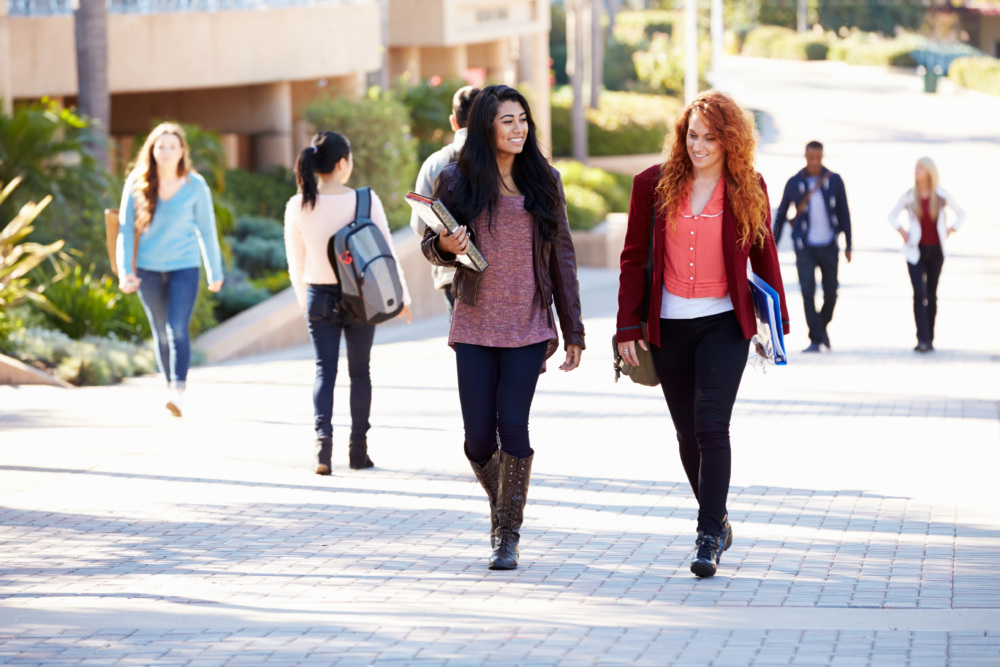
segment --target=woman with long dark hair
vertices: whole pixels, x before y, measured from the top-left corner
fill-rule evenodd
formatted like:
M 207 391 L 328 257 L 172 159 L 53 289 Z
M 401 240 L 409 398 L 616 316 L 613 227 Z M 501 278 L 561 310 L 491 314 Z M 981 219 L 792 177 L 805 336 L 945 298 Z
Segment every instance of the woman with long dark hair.
M 617 339 L 621 355 L 630 363 L 637 366 L 636 343 L 650 351 L 677 434 L 682 465 L 699 505 L 696 550 L 690 569 L 700 578 L 715 575 L 722 552 L 730 547 L 733 537 L 726 506 L 731 473 L 730 421 L 752 337 L 758 330 L 747 277 L 748 266 L 779 293 L 784 332 L 789 333 L 787 308 L 774 240 L 770 228 L 770 209 L 765 182 L 755 169 L 756 129 L 752 115 L 723 93 L 711 90 L 701 93 L 677 118 L 667 163 L 652 166 L 634 178 L 625 244 L 621 261 Z M 654 266 L 648 313 L 641 313 L 649 243 L 653 244 Z M 649 239 L 651 219 L 655 214 L 653 239 Z M 645 341 L 640 322 L 649 323 Z
M 937 166 L 929 156 L 917 160 L 914 171 L 914 186 L 903 194 L 889 215 L 890 223 L 903 239 L 905 257 L 913 291 L 913 306 L 917 338 L 916 352 L 926 353 L 934 350 L 933 344 L 937 309 L 937 289 L 946 253 L 945 249 L 946 241 L 960 226 L 965 218 L 965 213 L 952 197 L 940 186 Z M 899 214 L 906 210 L 907 224 L 905 228 L 899 220 Z M 951 210 L 951 223 L 946 214 L 946 208 Z
M 428 228 L 421 245 L 431 264 L 456 267 L 453 289 L 456 301 L 449 341 L 456 353 L 459 393 L 465 430 L 465 455 L 489 499 L 491 522 L 491 569 L 516 569 L 519 539 L 534 453 L 528 434 L 529 415 L 537 380 L 546 359 L 558 349 L 558 338 L 550 306 L 555 304 L 566 345 L 566 357 L 560 368 L 565 372 L 577 368 L 585 345 L 575 258 L 560 178 L 539 150 L 534 122 L 527 101 L 517 90 L 503 85 L 483 88 L 470 110 L 468 137 L 457 161 L 442 172 L 436 194 L 462 225 L 456 233 L 437 235 Z M 457 262 L 457 255 L 465 253 L 471 239 L 490 265 L 480 274 Z
M 297 158 L 295 170 L 299 192 L 287 202 L 285 217 L 285 238 L 290 278 L 299 304 L 305 310 L 309 333 L 316 354 L 316 372 L 313 393 L 317 464 L 315 472 L 320 475 L 331 475 L 333 438 L 332 421 L 334 390 L 337 375 L 341 335 L 346 342 L 350 389 L 351 431 L 349 441 L 349 466 L 353 469 L 371 468 L 374 464 L 366 451 L 372 395 L 370 359 L 376 325 L 358 322 L 339 310 L 341 290 L 326 252 L 330 238 L 356 218 L 356 191 L 346 185 L 353 171 L 353 158 L 348 140 L 335 132 L 319 132 Z M 396 256 L 384 208 L 376 193 L 372 190 L 370 217 L 383 233 Z M 411 319 L 409 295 L 401 267 L 399 273 L 404 293 L 404 307 L 399 316 Z
M 135 166 L 126 180 L 121 205 L 121 223 L 117 245 L 117 260 L 120 288 L 125 294 L 137 291 L 150 324 L 158 367 L 165 375 L 169 390 L 166 407 L 176 418 L 183 415 L 182 401 L 190 362 L 190 325 L 199 289 L 200 264 L 204 262 L 210 292 L 219 292 L 223 283 L 223 268 L 210 189 L 205 180 L 193 170 L 189 148 L 182 127 L 172 123 L 161 123 L 149 134 L 139 152 Z

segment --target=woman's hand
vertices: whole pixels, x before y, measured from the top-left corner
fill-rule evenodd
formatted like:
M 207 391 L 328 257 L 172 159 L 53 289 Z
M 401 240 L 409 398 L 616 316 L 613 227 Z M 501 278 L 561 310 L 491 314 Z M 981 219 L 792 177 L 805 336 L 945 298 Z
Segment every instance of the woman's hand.
M 560 367 L 560 370 L 568 372 L 578 367 L 579 366 L 582 354 L 582 349 L 580 345 L 571 344 L 566 347 L 566 358 L 564 362 Z
M 122 292 L 127 294 L 135 292 L 139 288 L 141 281 L 138 277 L 133 274 L 128 274 L 120 279 L 119 287 Z
M 909 242 L 909 235 L 907 231 L 901 227 L 898 230 L 904 242 L 904 244 Z
M 636 341 L 630 341 L 626 342 L 618 342 L 619 352 L 625 361 L 632 366 L 638 367 L 640 365 L 636 353 Z M 648 351 L 647 343 L 643 340 L 639 340 L 638 343 L 644 351 Z
M 210 292 L 216 293 L 220 291 L 223 285 L 223 281 L 222 279 L 209 283 L 208 288 Z
M 412 324 L 412 313 L 411 309 L 409 305 L 404 305 L 403 309 L 400 312 L 396 317 L 401 317 L 399 318 L 405 317 L 407 324 Z
M 461 226 L 453 233 L 449 233 L 447 229 L 443 230 L 439 235 L 437 241 L 437 246 L 440 251 L 456 255 L 461 255 L 466 253 L 469 241 L 466 228 L 465 226 Z
M 953 227 L 948 227 L 946 234 L 946 238 L 950 238 L 950 236 L 954 234 L 957 230 Z

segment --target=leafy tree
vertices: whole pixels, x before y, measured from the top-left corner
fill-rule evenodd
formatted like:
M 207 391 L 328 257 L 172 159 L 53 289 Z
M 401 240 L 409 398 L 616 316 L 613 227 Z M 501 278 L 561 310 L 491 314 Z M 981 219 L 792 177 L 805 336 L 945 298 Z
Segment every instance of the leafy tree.
M 406 81 L 401 80 L 397 90 L 398 96 L 408 109 L 411 120 L 411 133 L 419 141 L 418 159 L 421 164 L 429 155 L 443 147 L 450 132 L 449 117 L 452 111 L 452 102 L 454 95 L 466 83 L 460 79 L 446 80 L 433 79 L 420 81 L 416 86 L 408 86 Z
M 324 97 L 310 103 L 303 111 L 303 117 L 316 131 L 334 131 L 346 136 L 351 143 L 354 160 L 354 174 L 351 180 L 353 186 L 372 186 L 384 204 L 391 227 L 395 230 L 408 224 L 411 210 L 402 197 L 414 183 L 419 165 L 417 161 L 417 142 L 411 134 L 409 112 L 396 93 L 372 87 L 358 102 L 344 97 Z

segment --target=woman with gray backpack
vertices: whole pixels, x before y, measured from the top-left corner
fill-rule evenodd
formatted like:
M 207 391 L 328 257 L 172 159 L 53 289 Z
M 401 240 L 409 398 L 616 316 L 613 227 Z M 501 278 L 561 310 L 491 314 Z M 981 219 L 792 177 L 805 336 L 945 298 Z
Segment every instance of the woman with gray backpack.
M 341 335 L 346 341 L 350 391 L 351 433 L 349 443 L 349 466 L 355 470 L 374 466 L 366 450 L 372 392 L 369 365 L 376 323 L 394 315 L 411 320 L 409 293 L 391 242 L 391 236 L 383 205 L 375 193 L 366 187 L 356 191 L 346 185 L 354 168 L 349 140 L 334 132 L 319 132 L 297 158 L 295 172 L 299 192 L 288 201 L 285 214 L 285 238 L 290 277 L 299 304 L 305 310 L 309 333 L 316 353 L 316 375 L 313 392 L 317 461 L 316 474 L 331 474 L 333 393 L 337 374 Z M 356 294 L 359 284 L 358 273 L 368 270 L 379 272 L 368 281 L 363 295 Z M 380 312 L 357 310 L 356 304 L 376 302 Z M 362 251 L 378 246 L 384 249 L 362 259 Z M 381 285 L 383 294 L 370 294 L 367 288 L 378 289 Z M 377 229 L 384 238 L 371 238 L 371 233 Z

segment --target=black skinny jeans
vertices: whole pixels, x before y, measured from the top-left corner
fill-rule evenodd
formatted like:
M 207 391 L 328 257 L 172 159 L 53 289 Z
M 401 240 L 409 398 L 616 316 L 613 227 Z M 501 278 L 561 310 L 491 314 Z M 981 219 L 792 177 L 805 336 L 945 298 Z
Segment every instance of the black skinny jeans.
M 465 430 L 466 455 L 473 461 L 479 463 L 488 460 L 499 447 L 506 453 L 522 460 L 532 455 L 528 430 L 529 414 L 537 382 L 549 342 L 543 342 L 516 348 L 490 347 L 459 343 L 455 344 L 459 394 Z
M 826 342 L 826 330 L 832 319 L 837 299 L 839 251 L 837 240 L 826 246 L 811 246 L 807 244 L 800 249 L 796 247 L 796 263 L 803 301 L 804 310 L 810 341 L 815 343 Z M 816 268 L 820 270 L 823 295 L 823 303 L 821 309 L 817 312 L 815 303 L 816 281 Z
M 937 299 L 936 294 L 944 259 L 941 245 L 931 246 L 919 246 L 920 256 L 916 265 L 907 263 L 914 295 L 914 313 L 918 343 L 933 344 L 934 334 L 937 306 Z
M 350 382 L 351 441 L 364 440 L 370 427 L 369 417 L 371 408 L 372 392 L 370 373 L 370 358 L 376 325 L 359 323 L 338 311 L 340 285 L 307 285 L 307 317 L 308 329 L 316 354 L 316 375 L 313 394 L 316 437 L 332 437 L 333 397 L 338 368 L 341 334 L 346 338 L 348 369 Z
M 677 434 L 682 464 L 699 505 L 698 530 L 713 535 L 721 535 L 731 474 L 730 421 L 742 375 L 747 362 L 750 341 L 745 339 L 735 313 L 729 312 L 686 320 L 661 319 L 661 347 L 651 345 L 652 356 Z

